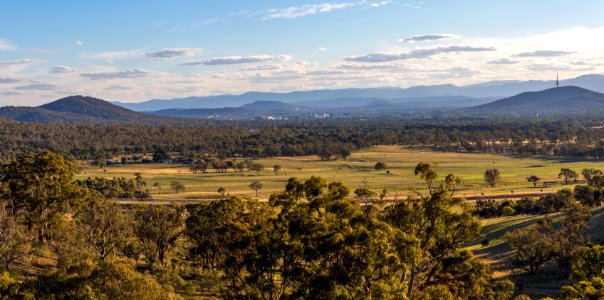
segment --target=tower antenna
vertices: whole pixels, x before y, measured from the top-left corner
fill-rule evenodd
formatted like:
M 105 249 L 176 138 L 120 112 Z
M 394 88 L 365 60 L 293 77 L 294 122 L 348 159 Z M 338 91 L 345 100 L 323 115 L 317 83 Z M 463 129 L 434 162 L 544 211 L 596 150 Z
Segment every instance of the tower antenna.
M 557 71 L 556 82 L 556 88 L 560 87 L 559 86 L 559 75 Z

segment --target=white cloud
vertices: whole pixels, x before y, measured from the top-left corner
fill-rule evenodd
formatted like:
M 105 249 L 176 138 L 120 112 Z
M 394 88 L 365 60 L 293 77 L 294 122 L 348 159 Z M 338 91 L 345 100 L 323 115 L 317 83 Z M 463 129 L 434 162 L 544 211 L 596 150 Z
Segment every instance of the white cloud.
M 409 37 L 404 40 L 406 42 L 414 43 L 415 42 L 422 42 L 439 40 L 448 39 L 453 39 L 458 38 L 458 36 L 453 34 L 426 34 L 422 35 L 417 35 Z
M 253 56 L 232 56 L 211 58 L 202 60 L 183 63 L 181 65 L 189 66 L 200 65 L 229 65 L 233 64 L 256 63 L 262 62 L 281 61 L 286 61 L 292 58 L 287 55 L 272 56 L 268 55 L 255 55 Z
M 76 69 L 71 67 L 65 66 L 52 66 L 54 67 L 50 67 L 48 70 L 49 73 L 71 73 L 76 71 Z
M 150 71 L 139 69 L 133 69 L 131 70 L 111 72 L 89 73 L 81 73 L 80 76 L 91 80 L 103 80 L 116 79 L 135 78 L 144 77 L 151 73 Z
M 285 8 L 275 9 L 269 9 L 262 18 L 262 20 L 281 19 L 293 19 L 301 17 L 313 15 L 321 13 L 325 13 L 337 10 L 349 9 L 361 3 L 362 2 L 344 2 L 340 3 L 333 3 L 311 4 L 299 6 L 293 6 Z
M 185 56 L 193 56 L 202 51 L 202 49 L 198 48 L 165 48 L 157 51 L 149 52 L 145 53 L 145 56 L 158 60 L 172 59 L 176 57 Z
M 0 50 L 6 51 L 11 50 L 16 50 L 17 48 L 17 47 L 8 41 L 4 39 L 0 39 Z
M 321 52 L 325 52 L 329 51 L 329 49 L 324 47 L 318 47 L 317 49 Z
M 374 2 L 369 5 L 371 7 L 375 8 L 380 7 L 393 3 L 393 1 L 381 1 L 377 2 Z
M 74 43 L 78 46 L 83 46 L 84 43 L 81 41 L 80 40 L 76 40 Z
M 496 49 L 492 47 L 483 47 L 461 46 L 447 46 L 445 47 L 427 48 L 411 50 L 412 51 L 401 53 L 373 53 L 362 56 L 352 57 L 347 58 L 344 60 L 351 62 L 386 62 L 418 58 L 426 58 L 440 54 L 451 53 L 474 52 L 484 52 L 495 51 Z

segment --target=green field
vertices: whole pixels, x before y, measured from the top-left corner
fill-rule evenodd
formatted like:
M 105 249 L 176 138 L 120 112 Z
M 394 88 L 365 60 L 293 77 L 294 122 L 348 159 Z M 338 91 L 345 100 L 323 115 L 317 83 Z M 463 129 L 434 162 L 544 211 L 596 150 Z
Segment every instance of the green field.
M 446 153 L 415 149 L 399 146 L 380 146 L 353 153 L 347 160 L 322 161 L 315 157 L 285 157 L 261 159 L 256 160 L 265 166 L 265 170 L 258 174 L 252 171 L 244 172 L 243 176 L 230 169 L 228 173 L 217 173 L 209 169 L 207 173 L 193 174 L 185 164 L 138 164 L 111 166 L 101 169 L 94 167 L 87 167 L 82 173 L 78 174 L 78 178 L 95 177 L 120 177 L 133 178 L 134 172 L 142 172 L 154 199 L 181 201 L 188 200 L 219 199 L 218 188 L 224 187 L 229 195 L 255 197 L 255 192 L 248 187 L 251 182 L 257 180 L 265 184 L 259 198 L 266 199 L 271 192 L 282 190 L 288 178 L 292 177 L 307 178 L 313 175 L 321 176 L 330 181 L 341 181 L 353 190 L 358 187 L 366 186 L 375 191 L 387 190 L 391 198 L 404 197 L 412 190 L 420 190 L 424 188 L 421 181 L 413 173 L 414 166 L 421 161 L 438 163 L 441 175 L 453 173 L 463 178 L 465 183 L 458 195 L 469 197 L 492 196 L 515 198 L 528 194 L 536 194 L 556 191 L 564 187 L 563 182 L 557 175 L 562 167 L 573 169 L 578 172 L 585 168 L 604 169 L 604 161 L 589 161 L 546 159 L 531 157 L 465 153 Z M 501 182 L 494 188 L 485 187 L 482 173 L 489 168 L 498 168 L 501 173 Z M 169 187 L 171 181 L 179 181 L 187 187 L 184 193 L 176 194 Z M 378 160 L 388 164 L 388 170 L 377 171 L 372 168 Z M 525 178 L 532 175 L 542 178 L 536 189 Z M 276 163 L 284 168 L 276 175 L 271 168 Z M 161 189 L 151 187 L 155 181 L 161 184 Z M 549 182 L 546 188 L 543 182 Z

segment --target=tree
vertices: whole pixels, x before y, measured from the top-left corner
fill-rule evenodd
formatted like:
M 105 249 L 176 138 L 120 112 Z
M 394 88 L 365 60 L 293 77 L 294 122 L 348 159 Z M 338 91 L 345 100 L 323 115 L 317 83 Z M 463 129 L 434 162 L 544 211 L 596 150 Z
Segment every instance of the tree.
M 529 176 L 531 177 L 527 177 L 527 181 L 533 183 L 533 187 L 536 188 L 537 182 L 541 180 L 542 179 L 534 175 Z
M 170 185 L 170 186 L 177 194 L 183 192 L 185 189 L 185 185 L 177 181 L 172 181 Z
M 78 229 L 84 236 L 86 240 L 99 258 L 103 261 L 109 256 L 115 253 L 120 244 L 125 243 L 130 235 L 130 225 L 120 206 L 103 199 L 89 201 L 83 205 L 76 215 L 75 220 Z
M 407 287 L 407 297 L 412 299 L 441 290 L 442 295 L 456 295 L 461 298 L 468 297 L 477 289 L 483 289 L 488 283 L 490 276 L 487 266 L 475 260 L 470 251 L 462 250 L 461 245 L 479 236 L 479 221 L 472 216 L 470 206 L 461 199 L 453 197 L 457 186 L 462 182 L 461 178 L 451 174 L 447 175 L 444 180 L 437 182 L 439 177 L 435 165 L 427 163 L 419 163 L 415 169 L 415 174 L 426 181 L 429 191 L 428 195 L 419 194 L 415 197 L 410 197 L 405 201 L 401 201 L 385 211 L 385 220 L 406 235 L 412 238 L 414 247 L 408 247 L 404 250 L 409 252 L 400 252 L 399 257 L 409 256 L 413 257 L 402 278 Z
M 171 159 L 171 155 L 169 151 L 162 147 L 155 147 L 153 154 L 153 158 L 152 156 L 154 162 L 162 162 L 162 161 Z
M 249 166 L 250 170 L 256 171 L 258 175 L 263 169 L 264 171 L 264 165 L 263 165 L 260 163 L 254 163 Z
M 507 233 L 505 237 L 508 243 L 516 250 L 515 257 L 515 263 L 523 267 L 527 267 L 530 273 L 534 273 L 546 262 L 552 259 L 555 254 L 554 241 L 552 237 L 553 228 L 551 222 L 548 218 L 544 220 L 540 220 L 540 224 L 538 226 L 525 229 L 518 229 L 509 233 Z
M 244 162 L 239 162 L 234 165 L 234 169 L 240 173 L 243 177 L 243 172 L 246 170 L 247 166 L 248 165 Z
M 588 185 L 591 186 L 592 186 L 592 178 L 595 176 L 601 175 L 603 174 L 601 170 L 599 170 L 591 168 L 592 169 L 583 169 L 581 172 L 582 175 L 585 179 L 586 180 Z
M 184 228 L 184 214 L 183 207 L 179 206 L 165 205 L 147 205 L 135 212 L 135 221 L 134 232 L 142 244 L 145 251 L 145 257 L 151 264 L 157 260 L 163 265 L 166 260 L 166 256 L 175 245 L 178 238 L 183 234 Z
M 273 167 L 273 172 L 274 170 L 275 175 L 278 175 L 278 173 L 282 168 L 282 166 L 277 164 L 276 163 Z
M 382 162 L 377 162 L 374 167 L 375 170 L 382 170 L 387 169 L 387 167 L 386 163 Z
M 504 206 L 502 209 L 502 214 L 505 216 L 511 216 L 515 214 L 516 212 L 513 207 L 508 206 Z
M 579 253 L 572 262 L 570 277 L 571 284 L 563 287 L 561 290 L 561 299 L 600 299 L 604 298 L 604 246 L 598 245 L 591 245 L 580 249 Z
M 588 226 L 588 221 L 591 216 L 590 210 L 585 206 L 578 204 L 574 204 L 564 209 L 563 214 L 564 218 L 560 221 L 560 227 L 554 231 L 553 236 L 555 251 L 555 258 L 561 271 L 567 275 L 570 271 L 572 259 L 578 255 L 581 247 L 587 242 L 588 238 L 587 232 Z
M 256 197 L 260 196 L 259 195 L 259 191 L 263 188 L 263 184 L 261 182 L 257 181 L 254 181 L 249 185 L 250 189 L 254 190 L 256 194 Z
M 31 239 L 30 234 L 25 227 L 17 222 L 17 216 L 11 213 L 4 205 L 0 203 L 0 272 L 10 270 L 10 266 L 17 260 L 26 256 L 30 253 L 30 248 Z M 1 289 L 0 287 L 0 296 L 2 296 Z
M 220 187 L 217 191 L 221 196 L 221 199 L 224 198 L 225 192 L 226 194 L 226 189 L 224 187 Z
M 577 172 L 569 168 L 561 168 L 560 172 L 558 175 L 559 179 L 560 177 L 564 177 L 565 182 L 568 186 L 569 182 L 569 178 L 570 179 L 576 180 L 576 179 L 578 176 Z
M 157 188 L 160 190 L 161 190 L 161 184 L 158 182 L 154 182 L 152 186 L 152 187 Z
M 146 183 L 143 178 L 142 173 L 138 172 L 134 173 L 137 190 L 141 190 L 142 187 L 146 186 Z
M 73 207 L 78 205 L 85 199 L 89 197 L 89 192 L 74 181 L 74 165 L 59 155 L 47 151 L 40 154 L 19 156 L 13 161 L 1 167 L 1 180 L 3 187 L 2 198 L 7 201 L 7 205 L 17 210 L 21 210 L 25 215 L 23 219 L 28 228 L 37 231 L 38 239 L 41 243 L 51 238 L 49 229 L 56 221 Z
M 492 169 L 487 169 L 484 174 L 484 177 L 486 184 L 492 187 L 495 187 L 500 178 L 500 173 L 498 169 L 494 168 Z

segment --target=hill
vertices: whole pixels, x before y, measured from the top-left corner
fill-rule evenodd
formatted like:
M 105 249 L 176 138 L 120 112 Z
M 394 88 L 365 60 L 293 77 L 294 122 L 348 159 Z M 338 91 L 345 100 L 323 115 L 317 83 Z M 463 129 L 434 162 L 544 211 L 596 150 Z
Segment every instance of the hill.
M 38 107 L 19 107 L 9 106 L 0 108 L 0 117 L 13 120 L 25 122 L 54 123 L 109 124 L 109 123 L 140 124 L 144 125 L 155 124 L 191 125 L 191 119 L 170 118 L 155 116 L 129 110 L 98 98 L 82 96 L 69 96 Z
M 82 96 L 69 96 L 38 107 L 42 109 L 60 113 L 66 113 L 84 116 L 88 116 L 97 119 L 109 121 L 131 121 L 144 119 L 148 119 L 150 116 L 130 110 L 113 104 L 109 102 L 97 98 Z
M 566 87 L 553 88 L 537 92 L 527 92 L 511 97 L 466 109 L 467 112 L 483 114 L 508 114 L 520 115 L 553 114 L 586 113 L 600 112 L 604 111 L 604 94 L 579 87 L 573 86 L 564 86 Z

